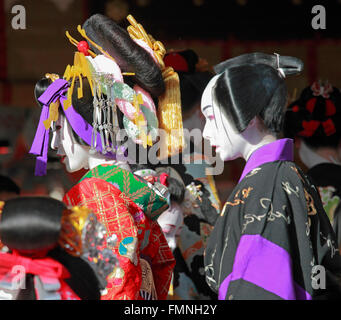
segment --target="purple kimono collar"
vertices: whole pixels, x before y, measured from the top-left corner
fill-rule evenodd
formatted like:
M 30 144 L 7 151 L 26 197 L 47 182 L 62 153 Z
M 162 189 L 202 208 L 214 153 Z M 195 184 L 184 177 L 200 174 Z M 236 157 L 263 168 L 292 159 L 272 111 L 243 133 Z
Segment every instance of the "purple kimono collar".
M 63 79 L 56 79 L 38 99 L 43 105 L 43 106 L 39 122 L 33 142 L 29 153 L 32 154 L 37 155 L 35 170 L 35 176 L 41 176 L 46 175 L 47 158 L 48 154 L 49 134 L 50 128 L 46 129 L 43 122 L 49 118 L 49 105 L 59 99 L 62 107 L 64 103 L 69 85 L 67 81 Z M 75 109 L 74 109 L 72 105 L 66 110 L 63 109 L 66 117 L 71 126 L 77 135 L 85 141 L 89 145 L 91 145 L 91 138 L 93 129 L 91 125 L 87 123 Z M 102 152 L 102 146 L 100 134 L 97 131 L 97 146 L 96 148 L 98 152 Z M 115 158 L 117 157 L 113 154 L 109 153 L 107 156 Z
M 281 160 L 279 161 L 293 161 L 294 156 L 293 147 L 293 139 L 284 138 L 286 139 L 281 139 L 265 145 L 254 151 L 248 160 L 245 166 L 238 183 L 250 172 L 254 169 L 260 166 L 265 163 Z

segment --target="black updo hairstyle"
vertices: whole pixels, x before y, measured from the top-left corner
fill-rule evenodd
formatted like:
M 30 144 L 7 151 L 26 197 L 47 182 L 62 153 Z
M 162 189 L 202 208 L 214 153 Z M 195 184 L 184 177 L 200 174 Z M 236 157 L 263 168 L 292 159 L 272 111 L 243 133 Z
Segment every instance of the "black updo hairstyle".
M 188 112 L 194 107 L 200 104 L 202 94 L 206 86 L 210 80 L 213 76 L 212 72 L 206 71 L 200 72 L 196 70 L 196 66 L 199 62 L 199 58 L 196 52 L 190 49 L 180 51 L 167 53 L 164 58 L 165 66 L 171 66 L 178 73 L 180 81 L 181 101 L 181 107 L 183 112 Z
M 64 280 L 81 299 L 90 300 L 100 300 L 100 287 L 99 282 L 93 270 L 89 264 L 80 258 L 71 256 L 62 249 L 58 244 L 59 235 L 61 231 L 61 223 L 62 213 L 67 207 L 60 201 L 46 197 L 21 197 L 6 201 L 2 211 L 0 225 L 0 238 L 2 243 L 11 250 L 15 250 L 24 256 L 35 256 L 46 255 L 60 262 L 69 272 L 72 277 Z M 33 280 L 33 275 L 27 273 L 25 288 L 20 291 L 18 297 L 19 300 L 24 299 L 35 300 L 36 298 Z M 48 253 L 42 253 L 48 251 Z
M 99 14 L 95 14 L 85 21 L 83 28 L 90 39 L 100 46 L 112 57 L 113 57 L 120 67 L 122 72 L 133 72 L 136 76 L 129 76 L 125 77 L 125 82 L 133 87 L 135 83 L 139 85 L 151 94 L 157 109 L 157 97 L 164 93 L 165 87 L 161 70 L 147 51 L 133 41 L 127 31 L 123 29 L 112 20 L 104 15 Z M 93 120 L 93 98 L 90 86 L 87 79 L 83 77 L 83 98 L 78 99 L 77 90 L 80 85 L 78 79 L 75 79 L 74 88 L 72 98 L 72 104 L 75 110 L 92 126 Z M 36 83 L 35 90 L 35 97 L 39 105 L 42 106 L 38 99 L 51 83 L 50 79 L 43 78 Z M 123 113 L 117 108 L 119 127 L 123 130 Z M 87 145 L 74 131 L 73 133 L 76 141 L 83 145 Z M 98 50 L 89 43 L 90 49 L 97 54 L 102 54 Z
M 101 14 L 95 14 L 85 21 L 83 28 L 90 39 L 100 46 L 112 57 L 115 59 L 122 72 L 131 72 L 135 73 L 135 76 L 130 76 L 126 78 L 132 79 L 139 85 L 155 97 L 162 95 L 165 90 L 161 69 L 155 62 L 148 52 L 133 41 L 127 31 L 122 28 L 111 19 Z M 93 46 L 89 43 L 90 49 L 97 54 L 101 53 Z
M 332 91 L 328 93 L 326 97 L 319 94 L 314 93 L 313 87 L 309 86 L 304 89 L 298 99 L 290 104 L 286 112 L 283 130 L 284 136 L 291 138 L 300 137 L 306 144 L 314 149 L 321 147 L 329 147 L 336 148 L 339 146 L 341 139 L 341 93 L 338 88 L 330 86 Z M 307 125 L 311 121 L 317 124 L 310 130 L 306 130 L 303 125 Z
M 220 108 L 227 118 L 232 120 L 238 132 L 243 132 L 255 116 L 259 116 L 263 121 L 266 128 L 271 132 L 276 135 L 281 131 L 283 123 L 284 113 L 284 109 L 287 102 L 287 90 L 285 82 L 278 69 L 281 68 L 285 75 L 292 75 L 297 74 L 303 70 L 303 63 L 300 59 L 288 56 L 279 56 L 260 53 L 250 53 L 241 55 L 223 62 L 213 68 L 219 76 L 212 90 L 213 100 Z

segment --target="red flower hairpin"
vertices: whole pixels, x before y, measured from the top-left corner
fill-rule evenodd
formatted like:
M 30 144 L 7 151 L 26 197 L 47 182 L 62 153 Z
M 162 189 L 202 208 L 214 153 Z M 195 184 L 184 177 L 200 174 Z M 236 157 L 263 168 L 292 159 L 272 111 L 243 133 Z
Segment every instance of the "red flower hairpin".
M 328 120 L 321 122 L 322 121 L 313 120 L 307 121 L 303 120 L 302 123 L 303 130 L 298 133 L 300 136 L 307 137 L 311 137 L 322 123 L 322 126 L 326 136 L 328 136 L 333 135 L 336 131 L 336 129 L 333 120 L 329 119 Z
M 307 121 L 303 120 L 302 123 L 303 130 L 300 132 L 299 133 L 300 136 L 307 137 L 311 137 L 315 132 L 322 122 L 314 120 Z
M 167 173 L 161 173 L 159 177 L 159 180 L 161 184 L 167 187 L 168 187 L 168 183 L 167 180 L 169 176 Z
M 325 85 L 321 85 L 321 83 L 315 81 L 311 86 L 311 90 L 313 91 L 313 95 L 315 96 L 319 96 L 320 95 L 326 99 L 327 99 L 331 96 L 329 95 L 333 90 L 333 88 L 331 84 L 327 82 Z

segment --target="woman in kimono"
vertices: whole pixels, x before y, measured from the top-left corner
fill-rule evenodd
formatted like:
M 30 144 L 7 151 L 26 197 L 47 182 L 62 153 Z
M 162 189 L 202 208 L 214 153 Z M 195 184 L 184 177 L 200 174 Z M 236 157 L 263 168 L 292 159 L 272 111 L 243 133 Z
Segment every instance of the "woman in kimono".
M 304 65 L 298 58 L 258 53 L 241 55 L 223 62 L 215 67 L 217 74 L 210 82 L 204 91 L 201 108 L 206 120 L 204 135 L 216 149 L 223 161 L 227 161 L 241 157 L 245 159 L 246 163 L 238 183 L 226 202 L 210 236 L 205 255 L 206 280 L 213 290 L 218 293 L 221 300 L 244 299 L 270 299 L 305 300 L 321 298 L 340 298 L 339 279 L 341 268 L 340 258 L 334 233 L 316 190 L 309 179 L 293 161 L 293 141 L 289 139 L 277 139 L 282 127 L 287 96 L 285 76 L 299 73 Z
M 116 257 L 108 246 L 115 243 L 106 243 L 104 226 L 99 223 L 95 216 L 88 208 L 74 207 L 67 208 L 63 202 L 47 197 L 19 197 L 0 203 L 0 300 L 100 300 L 101 292 L 106 286 L 106 278 L 117 263 Z
M 207 284 L 205 280 L 204 267 L 204 251 L 207 239 L 212 229 L 212 219 L 216 214 L 212 215 L 212 210 L 215 211 L 210 200 L 210 194 L 201 182 L 192 179 L 190 183 L 186 186 L 183 180 L 183 176 L 172 167 L 156 167 L 136 165 L 132 167 L 134 173 L 155 186 L 169 199 L 169 208 L 159 216 L 158 222 L 172 251 L 176 261 L 171 284 L 168 296 L 169 300 L 201 300 L 216 299 L 217 297 Z M 162 185 L 167 187 L 166 194 L 162 189 Z
M 157 221 L 158 216 L 168 208 L 167 200 L 158 190 L 130 172 L 127 153 L 131 151 L 124 147 L 119 137 L 120 133 L 128 134 L 129 139 L 135 143 L 150 147 L 156 139 L 155 132 L 157 123 L 156 108 L 162 108 L 162 103 L 154 104 L 161 95 L 167 101 L 168 89 L 166 75 L 162 76 L 160 53 L 154 56 L 154 52 L 143 40 L 136 38 L 141 30 L 141 26 L 133 31 L 133 37 L 108 18 L 101 15 L 94 15 L 87 20 L 82 28 L 78 28 L 82 36 L 86 38 L 87 43 L 78 43 L 74 66 L 67 68 L 63 79 L 57 79 L 46 88 L 47 79 L 43 79 L 36 87 L 36 97 L 45 109 L 49 108 L 49 118 L 43 121 L 47 135 L 51 118 L 53 130 L 51 146 L 61 157 L 68 171 L 75 171 L 85 168 L 89 170 L 77 184 L 65 194 L 63 201 L 68 205 L 86 206 L 92 210 L 107 229 L 107 237 L 117 236 L 117 242 L 113 249 L 119 260 L 119 266 L 114 268 L 108 278 L 108 283 L 101 299 L 166 299 L 175 261 Z M 44 117 L 43 113 L 31 151 L 38 154 L 37 170 L 39 171 L 42 159 L 39 128 Z M 135 28 L 136 22 L 131 16 L 130 20 Z M 155 47 L 162 48 L 159 42 Z
M 301 160 L 307 168 L 307 173 L 312 179 L 320 194 L 324 208 L 331 222 L 337 237 L 339 249 L 341 244 L 341 206 L 340 204 L 341 196 L 341 95 L 340 90 L 329 83 L 314 82 L 312 85 L 304 89 L 298 99 L 290 104 L 286 112 L 284 124 L 284 136 L 294 139 Z

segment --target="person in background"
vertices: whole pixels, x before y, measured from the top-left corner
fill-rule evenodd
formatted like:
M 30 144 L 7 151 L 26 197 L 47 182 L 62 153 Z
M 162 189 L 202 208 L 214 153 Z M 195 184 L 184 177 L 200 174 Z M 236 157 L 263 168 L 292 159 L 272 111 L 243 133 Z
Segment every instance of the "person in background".
M 82 207 L 74 207 L 68 208 L 60 201 L 47 197 L 17 197 L 0 204 L 0 300 L 100 300 L 101 292 L 106 286 L 106 277 L 117 264 L 117 260 L 111 250 L 106 248 L 105 229 L 98 221 L 95 216 L 89 209 Z
M 202 300 L 217 299 L 216 294 L 210 289 L 205 280 L 204 265 L 204 251 L 207 239 L 211 231 L 217 215 L 212 213 L 213 209 L 209 196 L 209 191 L 205 189 L 201 182 L 193 179 L 189 185 L 185 185 L 181 175 L 172 167 L 155 167 L 144 165 L 136 165 L 131 167 L 134 174 L 153 184 L 159 191 L 167 196 L 169 204 L 169 208 L 161 214 L 157 220 L 175 257 L 176 263 L 168 296 L 169 300 Z M 166 185 L 167 191 L 164 190 Z
M 302 90 L 300 97 L 289 105 L 286 112 L 283 131 L 284 135 L 289 138 L 293 138 L 300 158 L 307 169 L 307 173 L 312 179 L 320 194 L 324 208 L 331 222 L 337 237 L 339 249 L 341 245 L 341 134 L 341 91 L 328 82 L 324 83 L 317 81 Z
M 8 176 L 0 175 L 0 201 L 5 201 L 15 197 L 17 197 L 19 196 L 21 191 L 19 186 L 9 177 Z

